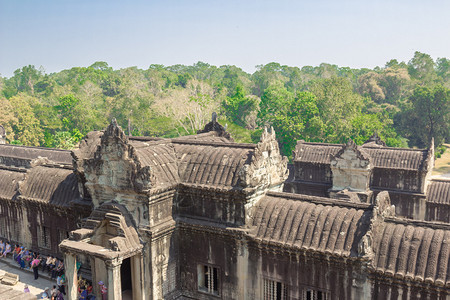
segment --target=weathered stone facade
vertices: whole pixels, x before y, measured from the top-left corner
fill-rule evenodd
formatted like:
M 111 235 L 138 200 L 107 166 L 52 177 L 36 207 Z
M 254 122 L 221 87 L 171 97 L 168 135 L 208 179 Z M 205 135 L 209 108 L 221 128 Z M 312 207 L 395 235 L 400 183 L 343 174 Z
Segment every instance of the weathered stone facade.
M 428 179 L 433 163 L 433 151 L 389 148 L 374 135 L 364 146 L 357 146 L 351 140 L 345 145 L 298 143 L 289 180 L 287 159 L 281 156 L 273 129 L 265 129 L 258 145 L 234 143 L 226 129 L 214 119 L 197 135 L 170 139 L 143 137 L 127 137 L 114 120 L 105 131 L 89 133 L 74 152 L 5 145 L 0 146 L 0 236 L 46 253 L 64 252 L 69 299 L 76 299 L 76 262 L 80 259 L 85 267 L 83 275 L 95 281 L 103 280 L 109 288 L 108 299 L 121 299 L 123 290 L 131 290 L 133 299 L 430 299 L 447 299 L 450 295 L 450 227 L 449 223 L 450 181 Z M 48 226 L 51 243 L 47 250 L 39 241 L 40 229 Z M 61 241 L 58 231 L 70 231 L 70 237 Z M 25 226 L 18 228 L 16 220 Z M 98 287 L 93 290 L 99 296 Z
M 449 202 L 448 197 L 443 195 L 444 199 L 436 200 L 442 196 L 434 194 L 428 197 L 429 186 L 435 184 L 430 175 L 434 164 L 434 148 L 432 144 L 429 149 L 407 149 L 387 147 L 375 134 L 363 146 L 357 146 L 351 139 L 346 145 L 298 142 L 294 154 L 294 173 L 285 185 L 284 190 L 289 192 L 336 198 L 342 197 L 359 201 L 370 203 L 379 192 L 388 191 L 393 205 L 395 205 L 397 216 L 420 220 L 431 220 L 450 222 L 450 216 L 442 211 L 448 211 L 444 204 L 440 209 L 440 213 L 431 213 L 434 203 Z
M 55 254 L 62 258 L 58 244 L 69 236 L 69 232 L 76 228 L 77 224 L 81 224 L 81 220 L 89 215 L 91 210 L 91 203 L 81 198 L 78 189 L 77 179 L 72 169 L 70 151 L 51 151 L 45 149 L 7 145 L 2 145 L 0 151 L 0 237 L 8 240 L 12 243 L 17 243 L 46 255 Z M 52 157 L 55 161 L 50 161 L 46 158 L 41 158 L 38 154 Z

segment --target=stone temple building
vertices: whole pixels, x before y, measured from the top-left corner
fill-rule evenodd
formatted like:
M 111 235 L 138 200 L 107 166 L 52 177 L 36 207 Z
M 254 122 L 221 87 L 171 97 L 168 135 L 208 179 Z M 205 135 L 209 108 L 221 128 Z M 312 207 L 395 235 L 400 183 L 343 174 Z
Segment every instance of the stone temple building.
M 103 280 L 108 288 L 108 299 L 121 299 L 124 292 L 132 295 L 132 299 L 265 299 L 276 300 L 299 299 L 450 299 L 450 181 L 430 179 L 434 158 L 433 148 L 417 150 L 388 147 L 375 135 L 361 147 L 350 141 L 346 145 L 298 142 L 292 164 L 282 157 L 273 130 L 265 130 L 258 145 L 235 143 L 228 132 L 214 119 L 197 135 L 175 138 L 127 137 L 114 120 L 104 131 L 89 133 L 75 151 L 69 151 L 2 144 L 0 148 L 0 237 L 46 254 L 64 256 L 69 299 L 77 299 L 77 279 L 76 262 L 82 262 L 79 274 L 95 282 Z M 98 286 L 93 290 L 99 296 Z

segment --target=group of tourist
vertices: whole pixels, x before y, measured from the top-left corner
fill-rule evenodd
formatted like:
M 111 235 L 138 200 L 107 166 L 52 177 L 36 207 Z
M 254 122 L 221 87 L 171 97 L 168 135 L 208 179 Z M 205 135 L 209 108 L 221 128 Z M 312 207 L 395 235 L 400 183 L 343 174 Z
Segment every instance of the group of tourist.
M 64 300 L 63 293 L 54 285 L 52 289 L 51 290 L 47 287 L 42 294 L 40 299 L 57 300 Z
M 24 247 L 22 247 L 16 244 L 13 253 L 13 260 L 19 265 L 21 269 L 28 269 L 33 270 L 35 279 L 38 279 L 39 275 L 38 271 L 40 266 L 41 266 L 44 273 L 46 270 L 51 277 L 51 279 L 55 279 L 60 276 L 64 273 L 64 264 L 62 259 L 59 259 L 53 256 L 42 257 L 38 252 L 34 252 Z
M 41 256 L 38 252 L 34 252 L 26 248 L 17 244 L 13 248 L 11 244 L 7 241 L 0 240 L 0 258 L 5 258 L 9 255 L 12 255 L 13 260 L 19 265 L 20 269 L 32 270 L 34 274 L 34 278 L 36 281 L 39 277 L 39 268 L 40 266 L 43 272 L 47 272 L 51 278 L 56 280 L 57 285 L 54 286 L 55 291 L 49 293 L 50 289 L 42 294 L 49 299 L 57 300 L 64 299 L 62 295 L 65 295 L 65 284 L 64 265 L 63 260 L 57 258 L 52 255 L 45 257 Z M 27 285 L 24 290 L 26 293 L 28 289 Z
M 90 281 L 80 278 L 78 281 L 78 290 L 79 300 L 95 300 L 95 295 L 93 295 L 93 287 Z M 99 281 L 98 283 L 99 287 L 99 291 L 102 297 L 102 300 L 106 300 L 107 298 L 107 288 L 103 281 Z
M 7 241 L 0 240 L 0 258 L 5 258 L 9 255 L 12 255 L 13 260 L 23 269 L 32 270 L 34 274 L 34 279 L 39 279 L 39 268 L 40 266 L 43 272 L 48 272 L 52 279 L 56 279 L 57 284 L 52 287 L 54 289 L 46 288 L 42 294 L 41 299 L 62 300 L 66 294 L 65 289 L 65 284 L 64 265 L 63 260 L 57 258 L 52 255 L 45 257 L 41 256 L 38 252 L 34 252 L 17 244 L 13 248 L 11 244 Z M 92 293 L 92 285 L 90 282 L 80 279 L 78 292 L 80 296 L 79 300 L 92 300 L 96 298 Z M 103 299 L 107 299 L 107 289 L 103 282 L 99 281 L 99 289 Z M 26 284 L 23 292 L 30 292 L 28 287 Z M 79 269 L 82 263 L 77 263 L 77 272 Z
M 93 292 L 93 288 L 92 284 L 89 281 L 82 279 L 78 281 L 78 288 L 79 300 L 91 300 L 95 299 L 95 296 L 91 293 Z
M 3 240 L 0 240 L 0 258 L 5 257 L 10 253 L 11 253 L 11 245 L 8 241 L 4 242 Z

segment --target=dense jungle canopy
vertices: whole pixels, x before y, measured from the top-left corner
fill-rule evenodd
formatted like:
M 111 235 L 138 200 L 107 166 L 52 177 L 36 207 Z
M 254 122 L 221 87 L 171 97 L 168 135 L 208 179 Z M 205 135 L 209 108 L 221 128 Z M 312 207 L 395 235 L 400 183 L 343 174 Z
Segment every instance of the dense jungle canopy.
M 416 52 L 411 60 L 406 63 L 392 59 L 383 67 L 355 69 L 323 63 L 318 66 L 291 67 L 274 62 L 258 66 L 254 74 L 248 74 L 238 67 L 231 65 L 216 67 L 200 61 L 192 66 L 178 65 L 169 66 L 151 65 L 145 70 L 134 67 L 114 70 L 105 62 L 96 62 L 88 67 L 76 67 L 47 75 L 44 70 L 31 65 L 16 70 L 11 78 L 0 78 L 0 123 L 6 128 L 8 143 L 69 149 L 73 148 L 88 131 L 104 129 L 112 118 L 116 118 L 119 124 L 133 135 L 144 135 L 168 137 L 191 134 L 202 128 L 210 120 L 212 111 L 218 112 L 220 123 L 225 124 L 237 142 L 258 142 L 263 126 L 270 125 L 275 128 L 283 154 L 290 156 L 297 140 L 334 143 L 343 143 L 350 137 L 360 145 L 376 131 L 389 146 L 412 147 L 428 147 L 433 136 L 437 147 L 450 140 L 449 120 L 450 102 L 450 59 L 438 58 L 435 62 L 428 54 Z

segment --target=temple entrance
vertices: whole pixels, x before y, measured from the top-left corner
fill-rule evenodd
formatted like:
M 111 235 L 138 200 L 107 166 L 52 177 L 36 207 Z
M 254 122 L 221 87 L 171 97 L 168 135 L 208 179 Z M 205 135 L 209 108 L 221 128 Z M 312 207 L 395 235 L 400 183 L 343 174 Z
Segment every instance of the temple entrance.
M 91 266 L 93 278 L 95 282 L 103 281 L 108 289 L 108 299 L 120 299 L 125 300 L 132 299 L 139 300 L 143 299 L 142 282 L 142 250 L 143 246 L 140 242 L 139 236 L 126 209 L 121 205 L 114 203 L 104 203 L 99 210 L 94 212 L 100 214 L 90 221 L 95 223 L 74 231 L 74 238 L 64 240 L 59 244 L 65 255 L 67 285 L 70 299 L 77 299 L 77 288 L 76 255 L 81 254 L 89 256 L 92 262 Z M 100 292 L 97 287 L 96 295 L 100 298 Z
M 129 291 L 133 290 L 132 289 L 132 282 L 131 267 L 131 263 L 130 258 L 126 258 L 128 259 L 123 260 L 121 267 L 121 282 L 122 292 Z

